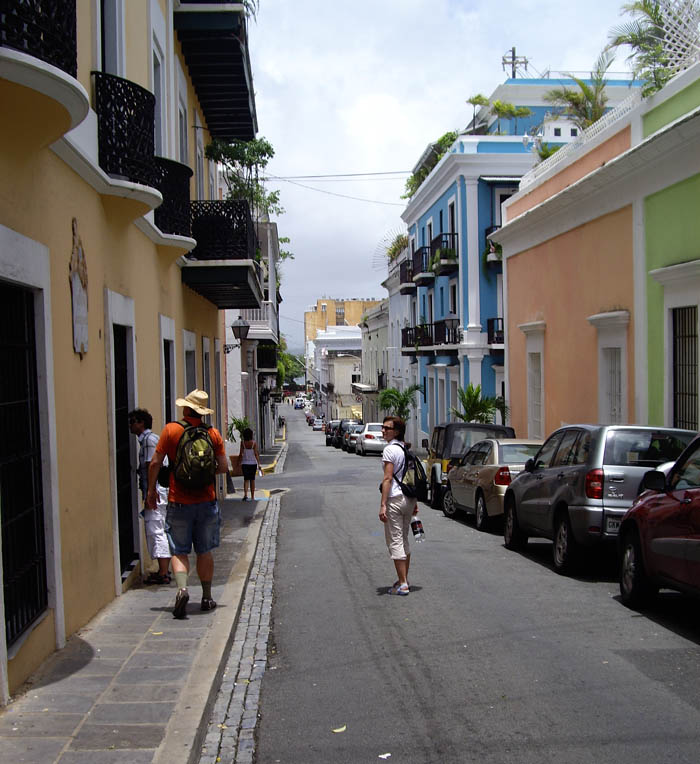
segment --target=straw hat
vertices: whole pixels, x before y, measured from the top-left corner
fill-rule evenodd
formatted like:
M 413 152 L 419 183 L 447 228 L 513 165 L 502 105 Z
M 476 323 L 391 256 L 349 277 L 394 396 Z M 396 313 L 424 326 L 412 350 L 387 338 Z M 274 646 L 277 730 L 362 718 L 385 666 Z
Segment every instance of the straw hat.
M 204 390 L 195 389 L 188 394 L 185 398 L 180 398 L 176 399 L 176 405 L 182 407 L 188 407 L 201 415 L 214 414 L 213 410 L 207 407 L 209 396 Z

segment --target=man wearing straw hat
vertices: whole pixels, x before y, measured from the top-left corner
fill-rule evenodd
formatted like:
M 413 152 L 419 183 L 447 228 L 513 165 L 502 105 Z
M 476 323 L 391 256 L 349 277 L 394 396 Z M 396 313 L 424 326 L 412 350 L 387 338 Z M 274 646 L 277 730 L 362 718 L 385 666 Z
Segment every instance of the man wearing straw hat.
M 208 394 L 196 388 L 185 397 L 176 400 L 176 405 L 183 408 L 183 421 L 167 423 L 161 434 L 153 457 L 149 465 L 147 506 L 154 506 L 156 501 L 156 485 L 159 471 L 166 455 L 173 468 L 170 477 L 167 513 L 165 526 L 172 555 L 171 565 L 178 587 L 173 614 L 178 619 L 185 618 L 189 594 L 187 588 L 187 578 L 189 570 L 189 553 L 193 545 L 197 560 L 197 571 L 202 587 L 201 611 L 212 610 L 217 606 L 211 595 L 214 566 L 212 550 L 219 546 L 221 521 L 217 503 L 213 469 L 211 476 L 211 481 L 200 487 L 191 487 L 176 479 L 178 445 L 186 429 L 185 425 L 196 428 L 204 428 L 213 449 L 216 473 L 226 473 L 228 469 L 222 435 L 214 428 L 202 423 L 202 416 L 214 413 L 208 406 Z

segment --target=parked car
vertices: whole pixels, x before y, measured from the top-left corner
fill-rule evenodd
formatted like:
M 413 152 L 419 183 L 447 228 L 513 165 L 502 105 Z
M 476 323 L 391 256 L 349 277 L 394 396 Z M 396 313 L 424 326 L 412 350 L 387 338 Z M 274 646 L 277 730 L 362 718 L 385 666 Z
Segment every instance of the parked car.
M 507 487 L 522 470 L 526 461 L 535 456 L 542 444 L 542 440 L 503 439 L 483 439 L 472 446 L 456 467 L 447 472 L 447 483 L 442 502 L 443 513 L 449 517 L 453 517 L 460 511 L 475 515 L 475 525 L 480 530 L 485 530 L 490 520 L 494 518 L 502 519 L 503 511 L 503 501 Z
M 442 494 L 447 485 L 447 476 L 450 469 L 458 464 L 465 454 L 474 443 L 485 438 L 515 438 L 515 432 L 512 427 L 502 425 L 459 422 L 445 422 L 434 427 L 430 442 L 425 438 L 421 444 L 428 452 L 426 471 L 430 487 L 430 503 L 433 508 L 440 509 L 442 505 Z
M 323 431 L 324 427 L 324 423 L 323 419 L 319 418 L 315 418 L 313 421 L 312 427 L 313 431 Z
M 295 400 L 294 404 L 294 408 L 297 409 L 302 409 L 305 407 L 306 403 L 306 399 L 301 397 L 297 397 Z
M 357 433 L 363 429 L 363 425 L 359 424 L 354 424 L 348 427 L 343 437 L 342 449 L 348 452 L 355 452 Z
M 507 489 L 504 501 L 504 536 L 506 548 L 521 549 L 530 536 L 552 539 L 554 567 L 558 572 L 568 573 L 574 570 L 585 548 L 615 541 L 623 516 L 636 497 L 644 475 L 648 470 L 677 457 L 696 434 L 691 431 L 678 429 L 614 425 L 573 425 L 558 429 L 546 440 L 535 457 L 527 461 L 524 469 Z
M 305 415 L 308 426 L 312 426 L 314 422 L 317 417 L 316 413 L 311 409 L 307 409 L 306 411 L 305 409 Z
M 355 420 L 347 419 L 341 419 L 339 424 L 334 433 L 333 442 L 333 446 L 337 448 L 342 448 L 344 434 L 351 425 L 358 424 Z
M 620 590 L 622 603 L 633 607 L 641 606 L 662 588 L 668 588 L 694 595 L 700 595 L 700 436 L 682 453 L 667 475 L 659 470 L 647 472 L 643 479 L 643 493 L 623 517 L 619 533 L 620 569 Z
M 333 446 L 333 439 L 336 429 L 340 423 L 340 419 L 334 419 L 336 420 L 331 420 L 327 423 L 325 431 L 325 446 Z
M 379 453 L 381 454 L 387 443 L 382 434 L 382 423 L 365 423 L 357 434 L 355 450 L 357 455 L 365 456 L 369 453 Z

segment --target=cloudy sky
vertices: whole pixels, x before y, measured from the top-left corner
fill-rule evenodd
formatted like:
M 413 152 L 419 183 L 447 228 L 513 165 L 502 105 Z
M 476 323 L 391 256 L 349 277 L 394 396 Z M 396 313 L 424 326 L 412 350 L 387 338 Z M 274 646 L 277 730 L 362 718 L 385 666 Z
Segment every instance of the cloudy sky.
M 378 176 L 362 179 L 302 179 L 298 176 L 411 171 L 427 144 L 449 130 L 465 128 L 473 112 L 465 100 L 478 91 L 488 96 L 506 77 L 500 59 L 512 47 L 529 59 L 532 75 L 549 70 L 588 72 L 605 43 L 609 29 L 620 22 L 621 0 L 541 0 L 535 3 L 522 0 L 357 0 L 347 2 L 328 0 L 260 0 L 260 10 L 249 28 L 259 132 L 271 142 L 276 152 L 268 167 L 269 175 L 292 179 L 267 183 L 270 189 L 279 188 L 285 213 L 277 219 L 280 236 L 289 236 L 295 259 L 284 263 L 280 328 L 293 351 L 303 348 L 303 312 L 320 297 L 386 297 L 380 283 L 386 274 L 376 266 L 379 244 L 401 229 L 402 193 L 406 176 Z M 626 69 L 621 54 L 612 69 Z

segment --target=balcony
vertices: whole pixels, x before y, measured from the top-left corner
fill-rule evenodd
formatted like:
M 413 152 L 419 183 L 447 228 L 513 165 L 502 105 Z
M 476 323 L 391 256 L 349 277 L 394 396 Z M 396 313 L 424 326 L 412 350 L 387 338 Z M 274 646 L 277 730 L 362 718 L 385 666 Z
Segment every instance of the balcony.
M 491 318 L 487 319 L 487 327 L 488 345 L 504 345 L 504 329 L 503 318 Z
M 490 241 L 488 237 L 493 233 L 500 229 L 501 226 L 495 225 L 485 229 L 485 239 L 484 258 L 487 265 L 492 266 L 497 266 L 502 263 L 501 246 Z
M 161 157 L 155 157 L 155 164 L 158 172 L 157 187 L 163 197 L 163 204 L 154 210 L 154 222 L 163 234 L 191 237 L 190 190 L 190 179 L 193 174 L 191 168 L 178 162 Z
M 403 356 L 418 355 L 432 355 L 433 337 L 433 324 L 424 324 L 414 327 L 406 327 L 402 328 L 402 349 L 401 351 Z
M 154 116 L 155 98 L 152 93 L 131 81 L 104 72 L 92 72 L 95 84 L 95 108 L 98 120 L 98 162 L 103 171 L 112 178 L 156 188 L 160 174 L 156 167 L 154 153 Z
M 439 320 L 434 323 L 434 329 L 433 336 L 435 346 L 454 346 L 455 352 L 461 340 L 462 331 L 459 326 L 453 329 L 448 328 L 446 320 Z M 442 352 L 437 350 L 435 352 Z
M 191 79 L 211 136 L 230 142 L 237 140 L 250 141 L 256 136 L 257 126 L 252 73 L 249 55 L 245 12 L 242 5 L 213 1 L 181 0 L 174 14 L 174 24 Z
M 417 286 L 413 281 L 413 266 L 412 261 L 406 260 L 400 263 L 399 270 L 400 294 L 405 295 L 415 294 L 417 290 Z
M 3 0 L 0 4 L 0 103 L 12 104 L 12 118 L 3 120 L 1 137 L 3 143 L 28 142 L 44 146 L 54 142 L 82 121 L 89 112 L 89 96 L 77 80 L 76 0 L 46 0 L 20 3 Z
M 459 267 L 458 256 L 458 235 L 455 233 L 441 233 L 431 241 L 431 257 L 430 262 L 433 270 L 440 276 L 450 275 L 458 271 Z
M 182 280 L 188 286 L 221 309 L 236 308 L 260 308 L 263 301 L 262 283 L 263 279 L 262 269 L 256 259 L 256 237 L 248 203 L 244 200 L 225 200 L 221 201 L 191 201 L 190 206 L 192 236 L 198 243 L 188 257 L 188 261 L 182 268 Z
M 276 345 L 269 343 L 260 343 L 256 349 L 256 368 L 258 373 L 269 374 L 277 374 L 277 350 Z
M 243 309 L 240 314 L 242 318 L 248 322 L 250 326 L 247 338 L 253 340 L 270 341 L 277 344 L 279 340 L 278 319 L 275 302 L 265 300 L 261 308 L 255 309 Z
M 434 282 L 435 275 L 430 269 L 430 249 L 426 245 L 416 250 L 412 256 L 412 261 L 413 281 L 418 286 L 428 286 Z

